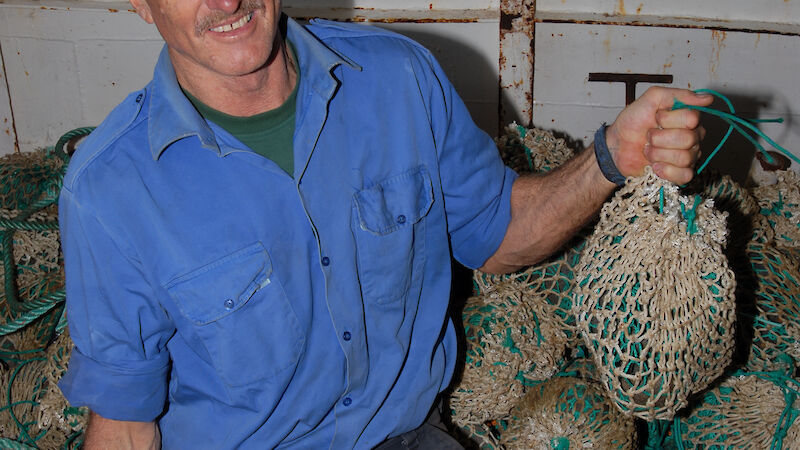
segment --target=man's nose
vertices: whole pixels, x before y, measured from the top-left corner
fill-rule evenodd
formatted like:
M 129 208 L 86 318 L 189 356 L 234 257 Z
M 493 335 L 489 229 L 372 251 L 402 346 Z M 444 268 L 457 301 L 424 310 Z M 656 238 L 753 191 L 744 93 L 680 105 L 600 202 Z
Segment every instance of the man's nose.
M 210 9 L 215 10 L 219 10 L 229 14 L 236 12 L 239 8 L 242 0 L 206 0 L 207 5 Z

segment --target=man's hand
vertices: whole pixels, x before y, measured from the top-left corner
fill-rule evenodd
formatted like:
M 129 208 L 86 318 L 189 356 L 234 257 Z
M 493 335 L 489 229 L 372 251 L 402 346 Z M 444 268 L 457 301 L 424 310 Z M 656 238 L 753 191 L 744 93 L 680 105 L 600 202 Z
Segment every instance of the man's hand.
M 616 166 L 624 176 L 640 176 L 647 165 L 651 165 L 655 173 L 661 177 L 677 184 L 685 184 L 693 178 L 695 164 L 699 156 L 699 144 L 705 134 L 705 130 L 699 124 L 699 112 L 685 109 L 671 110 L 675 99 L 689 105 L 708 106 L 714 101 L 711 95 L 699 95 L 687 90 L 658 87 L 651 87 L 639 98 L 622 111 L 611 126 L 606 130 L 606 141 Z

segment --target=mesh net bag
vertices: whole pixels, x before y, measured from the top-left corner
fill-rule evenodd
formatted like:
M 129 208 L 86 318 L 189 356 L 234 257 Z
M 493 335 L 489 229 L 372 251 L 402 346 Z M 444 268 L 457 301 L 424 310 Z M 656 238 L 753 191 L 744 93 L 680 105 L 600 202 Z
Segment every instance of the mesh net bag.
M 4 288 L 0 297 L 0 351 L 26 351 L 42 347 L 52 339 L 54 328 L 60 317 L 63 306 L 57 303 L 63 299 L 63 274 L 57 220 L 57 198 L 63 173 L 66 168 L 65 158 L 44 150 L 36 152 L 8 155 L 0 158 L 0 254 L 0 276 Z M 34 333 L 11 334 L 24 326 L 36 329 Z
M 45 351 L 20 361 L 13 369 L 4 370 L 0 378 L 0 388 L 12 406 L 0 410 L 0 436 L 30 447 L 44 449 L 67 448 L 78 448 L 88 417 L 88 410 L 84 408 L 74 408 L 69 405 L 56 384 L 65 372 L 72 346 L 68 333 L 64 332 Z M 0 442 L 0 444 L 9 445 L 13 442 Z
M 800 255 L 796 248 L 783 248 L 755 243 L 751 243 L 746 250 L 757 283 L 754 297 L 755 313 L 742 312 L 747 319 L 751 319 L 753 334 L 746 368 L 756 371 L 783 371 L 800 363 Z
M 574 152 L 567 144 L 565 140 L 554 136 L 552 132 L 540 129 L 528 129 L 513 122 L 506 127 L 505 134 L 496 140 L 502 158 L 507 165 L 519 173 L 533 172 L 538 173 L 548 172 L 561 165 L 573 156 Z
M 600 380 L 614 402 L 623 412 L 648 420 L 671 418 L 677 410 L 686 405 L 689 395 L 707 387 L 730 363 L 733 344 L 734 294 L 735 282 L 722 250 L 726 238 L 725 215 L 715 210 L 710 200 L 691 199 L 678 194 L 676 187 L 658 178 L 648 166 L 644 176 L 629 180 L 602 209 L 599 221 L 583 252 L 574 292 L 574 310 L 586 344 L 595 359 Z
M 514 410 L 513 417 L 507 429 L 501 434 L 501 442 L 508 449 L 579 449 L 584 448 L 607 449 L 635 449 L 637 444 L 634 418 L 624 415 L 612 405 L 601 389 L 576 378 L 556 377 L 529 390 Z
M 776 378 L 777 383 L 755 375 L 740 374 L 728 378 L 719 386 L 707 392 L 688 417 L 676 418 L 669 437 L 666 444 L 668 448 L 747 449 L 800 449 L 800 442 L 798 434 L 800 430 L 800 421 L 796 420 L 800 410 L 795 389 Z
M 462 376 L 453 389 L 449 401 L 453 422 L 458 425 L 476 424 L 507 417 L 524 390 L 524 386 L 535 380 L 547 379 L 558 370 L 551 353 L 543 351 L 543 341 L 537 334 L 541 333 L 540 329 L 518 290 L 505 289 L 468 299 L 462 313 L 466 342 L 466 360 Z M 557 333 L 544 327 L 541 331 L 553 335 Z
M 793 247 L 800 247 L 800 178 L 793 170 L 775 171 L 778 180 L 776 184 L 756 187 L 752 191 L 761 209 L 761 214 L 766 217 L 768 224 L 773 230 L 775 243 L 782 246 Z

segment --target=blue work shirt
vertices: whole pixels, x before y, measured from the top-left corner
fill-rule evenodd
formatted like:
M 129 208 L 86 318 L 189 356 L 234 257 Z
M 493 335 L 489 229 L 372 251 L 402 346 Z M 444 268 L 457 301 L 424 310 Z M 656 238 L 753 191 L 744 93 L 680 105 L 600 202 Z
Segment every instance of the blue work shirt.
M 180 90 L 167 51 L 162 51 L 152 82 L 129 96 L 78 149 L 70 164 L 59 203 L 66 271 L 69 326 L 76 348 L 60 386 L 72 405 L 85 405 L 108 419 L 159 422 L 164 448 L 367 448 L 422 424 L 437 394 L 449 384 L 457 355 L 455 331 L 447 316 L 451 277 L 450 255 L 469 267 L 480 267 L 500 244 L 510 219 L 510 190 L 516 175 L 502 164 L 492 140 L 476 127 L 439 65 L 425 49 L 405 37 L 366 26 L 315 21 L 305 28 L 289 19 L 288 37 L 295 46 L 301 69 L 297 102 L 293 177 L 199 115 Z

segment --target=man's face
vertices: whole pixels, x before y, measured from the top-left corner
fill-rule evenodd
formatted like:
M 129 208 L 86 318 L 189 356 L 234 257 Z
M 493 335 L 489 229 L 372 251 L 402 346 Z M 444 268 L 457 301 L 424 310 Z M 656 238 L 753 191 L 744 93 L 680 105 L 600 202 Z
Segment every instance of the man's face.
M 277 33 L 281 4 L 280 0 L 130 0 L 139 15 L 150 24 L 154 22 L 169 48 L 171 58 L 179 78 L 198 77 L 205 79 L 216 76 L 232 77 L 249 74 L 265 66 L 270 59 Z

